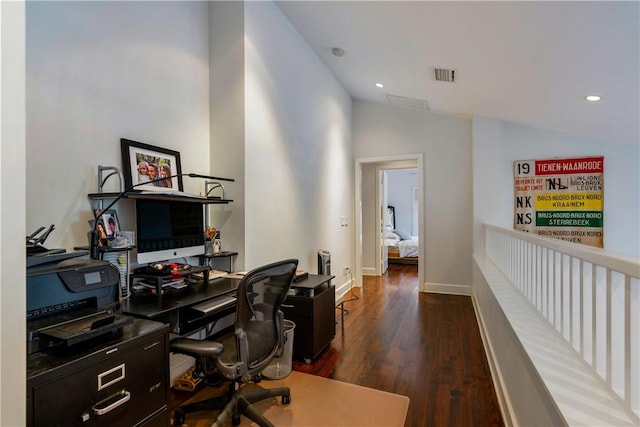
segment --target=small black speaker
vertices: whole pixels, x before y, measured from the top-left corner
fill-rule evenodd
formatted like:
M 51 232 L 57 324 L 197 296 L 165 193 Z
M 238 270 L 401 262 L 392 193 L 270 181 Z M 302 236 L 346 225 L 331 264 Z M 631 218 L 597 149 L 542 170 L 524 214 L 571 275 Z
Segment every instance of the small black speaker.
M 331 275 L 330 258 L 330 253 L 325 250 L 318 250 L 318 275 Z

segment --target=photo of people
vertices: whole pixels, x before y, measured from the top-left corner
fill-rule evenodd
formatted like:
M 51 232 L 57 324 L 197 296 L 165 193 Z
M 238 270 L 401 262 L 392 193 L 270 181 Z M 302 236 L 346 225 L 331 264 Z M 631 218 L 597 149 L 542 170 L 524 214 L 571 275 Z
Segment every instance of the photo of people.
M 108 238 L 104 224 L 102 219 L 99 219 L 97 224 L 96 229 L 98 233 L 98 246 L 106 246 L 108 241 Z
M 138 171 L 136 184 L 141 184 L 147 182 L 156 187 L 173 188 L 172 178 L 168 178 L 172 175 L 171 163 L 170 159 L 137 153 L 136 155 L 137 169 Z
M 164 178 L 162 181 L 158 182 L 159 186 L 170 188 L 172 187 L 172 183 L 170 178 L 171 174 L 171 168 L 169 164 L 167 163 L 163 163 L 160 167 L 160 178 Z
M 147 182 L 150 180 L 148 172 L 148 164 L 147 162 L 143 160 L 144 161 L 139 161 L 137 165 L 138 167 L 138 183 L 142 183 Z
M 101 241 L 103 238 L 109 240 L 114 239 L 120 230 L 117 214 L 115 210 L 108 210 L 98 219 L 97 228 Z M 99 213 L 99 209 L 95 214 L 98 215 Z
M 110 216 L 107 221 L 107 223 L 108 235 L 113 237 L 117 232 L 118 231 L 117 228 L 114 218 Z

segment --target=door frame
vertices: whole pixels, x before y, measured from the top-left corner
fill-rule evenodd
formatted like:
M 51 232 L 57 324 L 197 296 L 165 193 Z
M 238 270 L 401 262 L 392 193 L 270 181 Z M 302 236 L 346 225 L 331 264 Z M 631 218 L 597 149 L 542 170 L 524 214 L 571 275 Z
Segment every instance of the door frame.
M 424 267 L 426 263 L 424 258 L 426 241 L 425 239 L 424 214 L 424 162 L 422 153 L 411 154 L 373 157 L 355 158 L 355 183 L 354 200 L 355 224 L 354 228 L 355 266 L 355 282 L 354 286 L 362 286 L 363 283 L 362 272 L 362 168 L 363 164 L 378 163 L 384 164 L 405 161 L 415 161 L 418 175 L 417 183 L 418 191 L 418 202 L 419 250 L 418 275 L 420 292 L 425 290 L 424 273 Z
M 376 207 L 378 211 L 376 222 L 376 230 L 378 230 L 378 234 L 376 238 L 377 243 L 375 252 L 376 262 L 376 275 L 379 276 L 385 274 L 388 267 L 388 252 L 383 249 L 386 212 L 388 203 L 387 198 L 387 192 L 386 169 L 377 164 L 376 170 L 376 174 L 378 181 L 376 195 Z

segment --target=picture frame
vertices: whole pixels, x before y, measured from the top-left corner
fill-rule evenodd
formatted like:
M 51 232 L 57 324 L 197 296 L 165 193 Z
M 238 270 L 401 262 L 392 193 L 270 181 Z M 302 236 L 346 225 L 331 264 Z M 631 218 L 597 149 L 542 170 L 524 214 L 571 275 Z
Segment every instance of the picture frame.
M 111 209 L 104 212 L 104 214 L 97 219 L 97 226 L 95 219 L 88 221 L 90 228 L 93 229 L 95 225 L 98 236 L 98 246 L 107 246 L 109 240 L 113 240 L 121 230 L 116 210 Z M 100 209 L 94 209 L 94 216 L 97 217 L 101 211 Z
M 121 138 L 121 147 L 125 188 L 129 189 L 133 187 L 143 191 L 172 192 L 183 191 L 182 172 L 179 152 L 173 150 L 123 138 Z M 159 181 L 163 174 L 171 178 Z M 146 185 L 146 181 L 154 181 Z
M 120 227 L 118 219 L 117 213 L 113 208 L 104 212 L 98 220 L 98 224 L 102 224 L 102 225 L 109 240 L 114 239 L 116 235 L 120 232 Z M 93 212 L 97 216 L 101 210 L 97 209 Z
M 88 222 L 91 229 L 93 229 L 95 225 L 96 229 L 98 236 L 98 246 L 102 247 L 108 245 L 108 238 L 106 232 L 106 228 L 103 219 L 99 218 L 96 225 L 96 220 L 89 220 Z M 92 238 L 91 236 L 91 232 L 88 233 L 89 244 L 91 245 Z

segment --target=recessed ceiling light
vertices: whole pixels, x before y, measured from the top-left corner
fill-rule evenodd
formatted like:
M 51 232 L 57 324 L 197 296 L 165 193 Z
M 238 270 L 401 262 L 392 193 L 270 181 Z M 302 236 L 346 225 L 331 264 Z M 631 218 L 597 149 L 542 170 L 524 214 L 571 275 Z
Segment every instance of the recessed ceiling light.
M 384 84 L 383 84 L 379 82 L 375 84 L 377 86 L 375 87 L 382 88 L 384 87 Z
M 600 101 L 601 99 L 601 97 L 597 95 L 589 95 L 585 96 L 585 98 L 586 100 L 594 102 L 595 101 Z
M 344 56 L 345 53 L 343 49 L 338 47 L 334 47 L 333 49 L 332 47 L 332 54 L 337 57 L 341 57 Z

